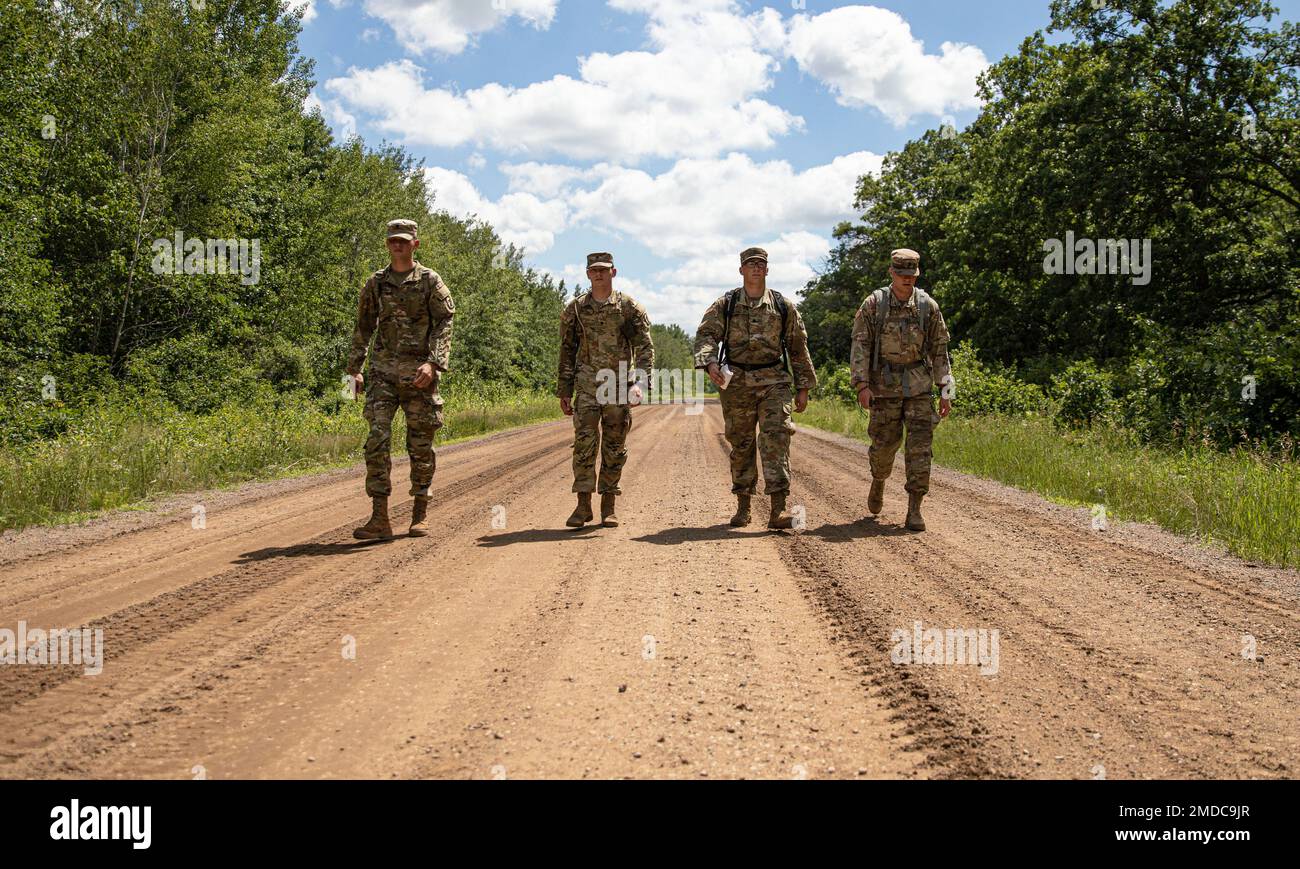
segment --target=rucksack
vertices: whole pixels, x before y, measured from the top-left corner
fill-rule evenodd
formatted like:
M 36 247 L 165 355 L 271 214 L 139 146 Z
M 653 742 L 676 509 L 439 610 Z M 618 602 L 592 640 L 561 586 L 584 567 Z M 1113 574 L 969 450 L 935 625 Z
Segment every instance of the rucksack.
M 875 290 L 874 295 L 877 302 L 876 325 L 872 364 L 872 371 L 879 370 L 879 359 L 883 330 L 888 318 L 890 287 Z M 931 297 L 919 287 L 914 287 L 913 291 L 916 296 L 916 305 L 919 323 L 923 337 L 923 361 L 928 370 L 930 366 L 930 339 L 928 333 L 928 320 L 930 307 L 932 303 Z
M 740 294 L 744 292 L 743 288 L 738 288 L 729 292 L 724 310 L 724 332 L 722 337 L 719 358 L 720 364 L 727 364 L 727 338 L 729 334 L 730 321 L 740 298 Z M 774 306 L 781 318 L 782 365 L 789 369 L 788 349 L 786 345 L 786 335 L 788 323 L 788 304 L 782 295 L 774 290 L 770 290 Z

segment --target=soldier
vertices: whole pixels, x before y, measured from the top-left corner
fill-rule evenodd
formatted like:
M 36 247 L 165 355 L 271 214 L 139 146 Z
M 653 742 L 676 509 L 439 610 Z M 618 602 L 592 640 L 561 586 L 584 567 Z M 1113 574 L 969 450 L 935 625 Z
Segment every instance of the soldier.
M 920 255 L 911 249 L 898 249 L 891 252 L 891 286 L 879 289 L 867 298 L 857 312 L 852 335 L 851 378 L 861 406 L 870 411 L 869 430 L 871 441 L 869 456 L 873 479 L 867 504 L 873 516 L 878 516 L 883 508 L 884 487 L 906 428 L 905 467 L 909 503 L 905 527 L 916 532 L 926 530 L 920 504 L 928 491 L 931 466 L 933 429 L 951 411 L 952 379 L 948 349 L 950 337 L 937 303 L 915 284 L 920 273 Z M 936 384 L 944 388 L 937 416 L 933 408 L 932 391 Z
M 816 387 L 816 375 L 808 350 L 806 332 L 797 309 L 789 300 L 766 286 L 768 254 L 758 247 L 746 249 L 740 256 L 743 285 L 716 300 L 706 312 L 697 333 L 694 350 L 697 368 L 705 368 L 711 380 L 719 387 L 727 440 L 732 448 L 729 464 L 738 507 L 729 524 L 739 528 L 751 522 L 751 500 L 757 485 L 756 453 L 761 456 L 766 493 L 771 499 L 768 529 L 789 529 L 794 523 L 785 508 L 790 485 L 789 446 L 795 427 L 790 417 L 793 384 L 795 413 L 805 412 L 810 389 Z M 723 365 L 734 371 L 728 384 L 722 372 Z
M 394 220 L 386 226 L 391 265 L 373 274 L 361 290 L 358 315 L 347 368 L 359 391 L 368 381 L 360 374 L 372 334 L 378 333 L 371 359 L 364 415 L 371 425 L 365 448 L 367 469 L 366 490 L 372 499 L 372 514 L 367 524 L 354 530 L 353 537 L 363 540 L 388 539 L 394 536 L 389 520 L 391 422 L 399 405 L 405 413 L 413 506 L 410 537 L 428 536 L 427 512 L 430 488 L 435 471 L 434 434 L 443 425 L 442 400 L 437 391 L 441 374 L 448 370 L 454 305 L 449 289 L 437 273 L 412 259 L 419 246 L 417 223 L 407 220 Z
M 601 252 L 587 256 L 587 274 L 592 290 L 569 303 L 562 315 L 557 394 L 564 414 L 573 417 L 575 433 L 573 448 L 573 492 L 577 494 L 577 506 L 565 524 L 578 529 L 593 519 L 591 500 L 593 490 L 601 493 L 601 522 L 607 528 L 620 524 L 615 512 L 616 496 L 622 494 L 619 483 L 627 455 L 625 441 L 632 422 L 631 406 L 638 405 L 644 396 L 643 380 L 653 368 L 654 354 L 647 311 L 630 296 L 613 290 L 613 279 L 617 274 L 611 254 Z M 598 483 L 594 464 L 599 446 L 601 464 Z M 635 358 L 632 372 L 627 364 Z

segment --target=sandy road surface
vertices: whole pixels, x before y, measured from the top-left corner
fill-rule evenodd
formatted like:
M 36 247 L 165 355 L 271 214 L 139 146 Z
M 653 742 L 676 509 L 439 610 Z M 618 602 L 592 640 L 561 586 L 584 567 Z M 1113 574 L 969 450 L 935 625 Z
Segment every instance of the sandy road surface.
M 0 666 L 0 776 L 7 777 L 849 777 L 1294 777 L 1300 773 L 1300 576 L 1206 553 L 1159 532 L 1132 526 L 1094 533 L 1086 515 L 989 483 L 937 470 L 924 536 L 902 531 L 901 472 L 891 482 L 881 522 L 865 520 L 864 447 L 812 431 L 795 437 L 793 501 L 805 510 L 806 528 L 795 535 L 726 527 L 731 505 L 717 405 L 694 417 L 670 406 L 637 410 L 617 529 L 563 529 L 571 505 L 568 422 L 542 425 L 440 450 L 436 486 L 438 537 L 356 545 L 349 532 L 367 513 L 359 469 L 205 496 L 207 528 L 191 528 L 191 500 L 178 499 L 151 515 L 120 515 L 83 527 L 10 534 L 0 546 L 0 626 L 103 628 L 106 663 L 97 677 L 70 666 Z M 898 664 L 897 628 L 911 635 L 916 626 L 944 629 L 998 632 L 995 666 Z M 398 523 L 409 515 L 409 500 L 396 501 Z M 1250 638 L 1257 658 L 1242 657 Z

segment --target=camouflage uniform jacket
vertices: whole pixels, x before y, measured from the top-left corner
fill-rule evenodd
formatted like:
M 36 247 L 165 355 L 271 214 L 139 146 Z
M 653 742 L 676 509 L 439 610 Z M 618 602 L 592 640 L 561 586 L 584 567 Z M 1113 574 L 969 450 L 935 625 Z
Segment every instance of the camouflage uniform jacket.
M 878 322 L 877 293 L 867 296 L 856 315 L 852 334 L 851 379 L 855 392 L 868 384 L 876 398 L 897 398 L 926 396 L 951 373 L 948 349 L 950 336 L 937 303 L 931 298 L 927 315 L 926 334 L 922 334 L 915 290 L 907 301 L 900 301 L 890 289 L 884 294 L 890 303 L 880 341 L 879 368 L 872 371 Z M 929 359 L 924 357 L 928 343 Z
M 794 388 L 798 390 L 815 388 L 818 379 L 808 350 L 806 330 L 796 307 L 788 297 L 783 297 L 787 308 L 784 345 L 782 341 L 782 316 L 777 309 L 770 288 L 757 300 L 753 300 L 741 289 L 725 336 L 728 361 L 749 366 L 766 365 L 783 357 L 783 349 L 788 352 Z M 694 351 L 696 367 L 705 369 L 718 360 L 726 329 L 726 314 L 729 292 L 717 300 L 707 309 L 697 332 Z M 791 382 L 791 375 L 782 364 L 746 372 L 734 367 L 734 380 L 757 386 Z
M 618 371 L 620 362 L 628 363 L 627 373 L 630 381 L 633 369 L 642 369 L 648 377 L 654 363 L 654 351 L 650 330 L 650 323 L 646 310 L 630 296 L 614 290 L 604 304 L 597 302 L 589 292 L 571 301 L 562 314 L 556 397 L 572 398 L 577 390 L 580 395 L 595 396 L 598 373 L 603 370 Z
M 448 371 L 454 305 L 449 289 L 437 273 L 417 262 L 405 280 L 399 280 L 391 265 L 373 274 L 361 290 L 357 320 L 347 365 L 348 374 L 360 373 L 371 338 L 375 334 L 374 350 L 371 356 L 371 376 L 379 375 L 394 380 L 413 378 L 417 369 L 428 362 L 435 368 L 435 386 L 438 373 Z

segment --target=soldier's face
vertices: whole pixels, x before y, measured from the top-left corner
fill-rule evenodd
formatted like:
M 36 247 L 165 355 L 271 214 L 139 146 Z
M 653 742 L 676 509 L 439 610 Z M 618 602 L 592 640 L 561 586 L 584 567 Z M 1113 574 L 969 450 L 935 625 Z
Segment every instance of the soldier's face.
M 741 266 L 740 271 L 741 275 L 747 279 L 756 279 L 766 277 L 769 273 L 768 264 L 762 260 L 755 259 L 747 262 Z
M 900 275 L 891 268 L 890 272 L 895 286 L 902 288 L 913 289 L 919 276 L 917 275 Z
M 391 256 L 397 260 L 404 260 L 411 257 L 420 244 L 418 239 L 408 241 L 407 239 L 394 238 L 387 238 L 387 246 Z
M 593 287 L 599 287 L 603 288 L 610 285 L 613 277 L 618 273 L 615 268 L 587 268 L 587 275 Z

